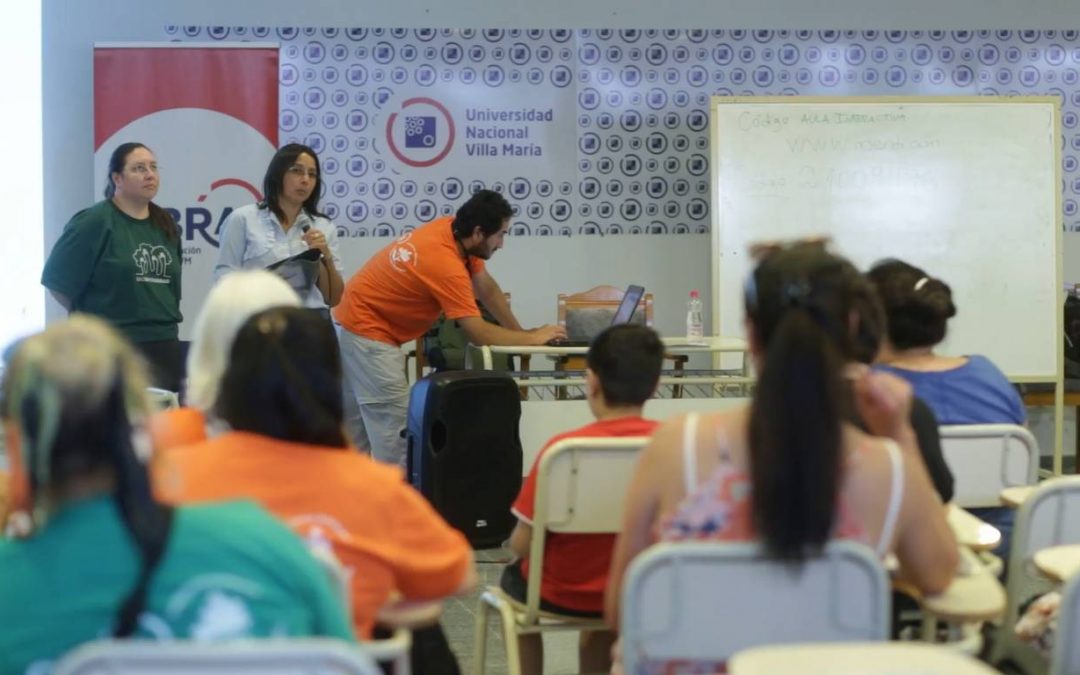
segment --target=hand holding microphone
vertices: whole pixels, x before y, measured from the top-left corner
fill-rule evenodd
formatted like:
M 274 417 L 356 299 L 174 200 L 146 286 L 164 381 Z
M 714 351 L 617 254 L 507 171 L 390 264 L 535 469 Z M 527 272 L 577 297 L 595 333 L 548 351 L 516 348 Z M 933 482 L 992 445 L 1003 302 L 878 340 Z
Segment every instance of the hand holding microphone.
M 319 250 L 323 259 L 330 259 L 330 253 L 325 235 L 320 230 L 312 230 L 310 224 L 306 223 L 301 226 L 303 234 L 302 238 L 309 247 Z

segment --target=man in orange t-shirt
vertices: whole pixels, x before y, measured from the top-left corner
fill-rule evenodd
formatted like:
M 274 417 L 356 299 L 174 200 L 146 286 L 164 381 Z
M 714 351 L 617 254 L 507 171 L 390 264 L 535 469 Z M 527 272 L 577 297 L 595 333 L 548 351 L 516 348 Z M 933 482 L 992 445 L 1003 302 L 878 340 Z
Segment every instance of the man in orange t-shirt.
M 580 428 L 554 436 L 538 454 L 511 509 L 519 521 L 511 535 L 509 546 L 519 560 L 505 567 L 500 584 L 505 593 L 524 603 L 529 571 L 527 564 L 531 539 L 538 466 L 547 449 L 558 442 L 569 438 L 651 436 L 658 423 L 642 418 L 645 402 L 655 394 L 659 379 L 664 349 L 660 338 L 652 329 L 638 325 L 618 325 L 606 329 L 594 339 L 587 355 L 586 398 L 596 421 Z M 616 535 L 604 534 L 562 534 L 547 532 L 545 541 L 543 574 L 541 582 L 541 609 L 565 615 L 595 618 L 602 616 L 604 595 Z M 611 631 L 582 633 L 579 648 L 579 672 L 607 672 L 610 668 L 610 648 L 615 636 Z M 539 633 L 519 637 L 522 672 L 526 675 L 542 673 L 542 644 Z
M 406 424 L 409 388 L 405 374 L 405 356 L 400 346 L 423 335 L 442 314 L 458 322 L 473 345 L 539 345 L 566 335 L 563 327 L 548 325 L 525 331 L 512 313 L 500 287 L 485 269 L 485 263 L 502 245 L 513 210 L 498 192 L 480 189 L 453 216 L 438 219 L 409 232 L 378 252 L 347 282 L 342 300 L 333 313 L 343 329 L 339 335 L 342 359 L 347 429 L 357 447 L 368 449 L 377 460 L 404 466 L 406 441 L 400 435 Z M 475 299 L 479 298 L 500 324 L 490 324 L 482 318 Z

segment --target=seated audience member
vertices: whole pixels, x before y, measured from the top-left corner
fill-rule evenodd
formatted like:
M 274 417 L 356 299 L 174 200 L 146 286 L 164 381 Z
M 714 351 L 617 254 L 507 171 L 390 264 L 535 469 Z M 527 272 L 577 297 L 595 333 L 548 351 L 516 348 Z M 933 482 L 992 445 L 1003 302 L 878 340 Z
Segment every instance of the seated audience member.
M 823 246 L 804 243 L 770 251 L 746 281 L 745 306 L 751 354 L 759 377 L 749 408 L 680 417 L 661 426 L 641 455 L 627 498 L 624 525 L 617 541 L 606 597 L 606 619 L 617 626 L 622 579 L 631 560 L 654 541 L 715 540 L 758 540 L 769 557 L 796 565 L 819 552 L 831 538 L 862 541 L 882 555 L 895 552 L 905 579 L 925 593 L 938 593 L 950 583 L 957 565 L 957 544 L 946 522 L 944 508 L 929 479 L 909 422 L 911 388 L 892 375 L 864 370 L 851 382 L 852 396 L 846 395 L 843 372 L 853 337 L 854 288 L 860 276 L 851 263 L 827 252 Z M 870 433 L 850 424 L 849 402 Z
M 987 358 L 979 355 L 947 356 L 936 354 L 933 348 L 945 338 L 947 320 L 957 314 L 950 287 L 939 279 L 930 277 L 925 271 L 899 260 L 887 260 L 877 264 L 866 274 L 877 289 L 887 314 L 888 338 L 879 357 L 880 368 L 896 374 L 911 383 L 916 395 L 929 405 L 941 425 L 1000 423 L 1025 424 L 1026 412 L 1019 394 L 999 369 Z
M 224 430 L 220 421 L 213 418 L 212 413 L 233 341 L 239 328 L 251 315 L 274 306 L 300 306 L 299 297 L 281 277 L 266 271 L 234 271 L 226 275 L 211 289 L 195 322 L 192 340 L 188 354 L 186 371 L 188 375 L 186 387 L 185 407 L 162 411 L 152 415 L 148 425 L 154 447 L 162 449 L 195 443 Z
M 343 407 L 340 359 L 333 328 L 322 318 L 302 308 L 275 308 L 253 315 L 238 331 L 214 406 L 214 412 L 232 430 L 201 443 L 160 452 L 155 465 L 155 490 L 169 502 L 203 502 L 244 495 L 255 499 L 298 531 L 314 547 L 330 546 L 350 579 L 353 617 L 358 637 L 370 639 L 377 614 L 395 591 L 407 601 L 439 599 L 468 589 L 475 582 L 471 551 L 464 537 L 445 523 L 422 496 L 405 483 L 398 467 L 383 465 L 349 447 L 342 426 Z
M 2 412 L 12 468 L 13 515 L 10 528 L 19 537 L 0 541 L 0 673 L 48 672 L 53 661 L 82 642 L 109 637 L 210 640 L 252 637 L 325 635 L 352 640 L 352 633 L 341 599 L 332 590 L 326 573 L 294 534 L 253 502 L 236 502 L 172 509 L 152 500 L 148 476 L 138 457 L 146 440 L 138 425 L 147 412 L 145 363 L 117 333 L 97 318 L 78 314 L 21 343 L 4 375 Z
M 585 379 L 586 398 L 596 421 L 583 427 L 557 435 L 541 449 L 512 508 L 519 521 L 510 537 L 510 548 L 519 559 L 504 569 L 500 584 L 504 591 L 520 602 L 525 602 L 528 575 L 527 562 L 530 547 L 538 466 L 546 450 L 557 442 L 573 438 L 650 436 L 657 426 L 656 422 L 642 418 L 643 406 L 655 392 L 658 384 L 664 349 L 660 338 L 652 329 L 635 325 L 619 325 L 606 329 L 595 338 L 588 351 Z M 541 609 L 554 613 L 599 618 L 603 612 L 603 599 L 615 536 L 605 534 L 569 534 L 547 533 L 545 542 L 543 576 L 541 584 Z M 580 672 L 595 672 L 610 669 L 610 648 L 615 634 L 606 632 L 582 633 L 579 646 Z M 523 635 L 519 640 L 523 672 L 527 675 L 544 671 L 541 635 Z
M 856 282 L 853 292 L 854 307 L 859 319 L 852 342 L 853 352 L 847 357 L 856 363 L 867 365 L 874 363 L 880 350 L 886 329 L 886 321 L 883 308 L 875 290 L 868 280 L 863 279 Z M 915 434 L 919 449 L 934 486 L 943 502 L 950 502 L 954 493 L 954 477 L 946 462 L 942 451 L 937 420 L 930 408 L 916 396 L 912 396 L 910 423 Z M 855 414 L 853 422 L 865 431 L 865 427 Z M 859 368 L 853 368 L 852 373 L 860 372 Z

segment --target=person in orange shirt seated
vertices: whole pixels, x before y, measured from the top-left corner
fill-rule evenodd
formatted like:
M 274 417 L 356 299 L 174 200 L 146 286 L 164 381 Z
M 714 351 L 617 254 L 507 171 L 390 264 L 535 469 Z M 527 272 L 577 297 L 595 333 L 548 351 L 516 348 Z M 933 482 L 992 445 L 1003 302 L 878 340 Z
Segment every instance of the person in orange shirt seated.
M 212 416 L 217 397 L 221 378 L 225 372 L 231 347 L 238 330 L 249 317 L 258 312 L 276 306 L 300 306 L 300 299 L 282 278 L 268 271 L 252 270 L 231 272 L 222 278 L 210 291 L 196 320 L 186 366 L 185 407 L 160 411 L 151 416 L 147 425 L 153 447 L 158 450 L 196 443 L 223 430 L 223 425 Z
M 481 189 L 459 208 L 455 216 L 440 218 L 405 234 L 377 253 L 347 282 L 341 303 L 334 310 L 335 319 L 341 324 L 340 341 L 345 383 L 346 425 L 356 447 L 369 448 L 375 459 L 404 467 L 406 444 L 400 433 L 406 426 L 409 389 L 406 377 L 406 357 L 400 346 L 425 334 L 442 313 L 459 324 L 472 345 L 541 345 L 566 335 L 561 326 L 547 325 L 531 330 L 522 329 L 498 284 L 485 269 L 485 263 L 502 245 L 513 210 L 500 193 Z M 490 324 L 481 317 L 477 302 L 478 298 L 500 324 Z
M 198 444 L 161 451 L 155 465 L 155 490 L 162 499 L 176 503 L 204 502 L 240 496 L 253 498 L 296 530 L 315 549 L 331 547 L 350 582 L 353 620 L 360 639 L 371 638 L 376 615 L 394 593 L 407 601 L 440 599 L 469 589 L 475 582 L 471 550 L 463 536 L 446 524 L 423 497 L 404 482 L 400 472 L 350 448 L 343 432 L 340 364 L 334 331 L 324 319 L 302 308 L 275 307 L 252 316 L 237 333 L 213 411 L 232 430 Z
M 541 449 L 511 509 L 519 521 L 511 535 L 509 547 L 520 560 L 505 567 L 500 584 L 506 593 L 521 602 L 525 601 L 528 574 L 527 563 L 531 539 L 538 465 L 548 448 L 560 441 L 572 438 L 650 436 L 659 423 L 642 418 L 644 405 L 655 393 L 659 380 L 664 349 L 660 338 L 652 329 L 637 325 L 619 325 L 608 328 L 595 337 L 588 351 L 585 381 L 586 398 L 596 422 L 555 436 Z M 609 534 L 568 534 L 548 533 L 545 542 L 543 576 L 541 584 L 541 609 L 555 613 L 585 617 L 601 617 L 615 537 Z M 582 632 L 579 645 L 579 671 L 584 672 L 606 672 L 610 667 L 610 649 L 615 637 L 614 632 Z M 519 637 L 522 672 L 528 675 L 543 673 L 542 636 L 534 634 Z

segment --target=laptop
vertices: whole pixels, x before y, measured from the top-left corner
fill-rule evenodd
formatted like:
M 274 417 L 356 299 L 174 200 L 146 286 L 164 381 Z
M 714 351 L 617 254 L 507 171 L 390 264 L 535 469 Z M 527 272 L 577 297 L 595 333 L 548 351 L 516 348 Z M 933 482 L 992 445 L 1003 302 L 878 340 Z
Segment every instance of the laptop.
M 645 292 L 644 286 L 630 285 L 625 292 L 623 298 L 613 316 L 610 326 L 630 323 L 638 306 Z M 547 342 L 548 346 L 571 347 L 588 347 L 591 343 L 591 339 L 558 339 Z

